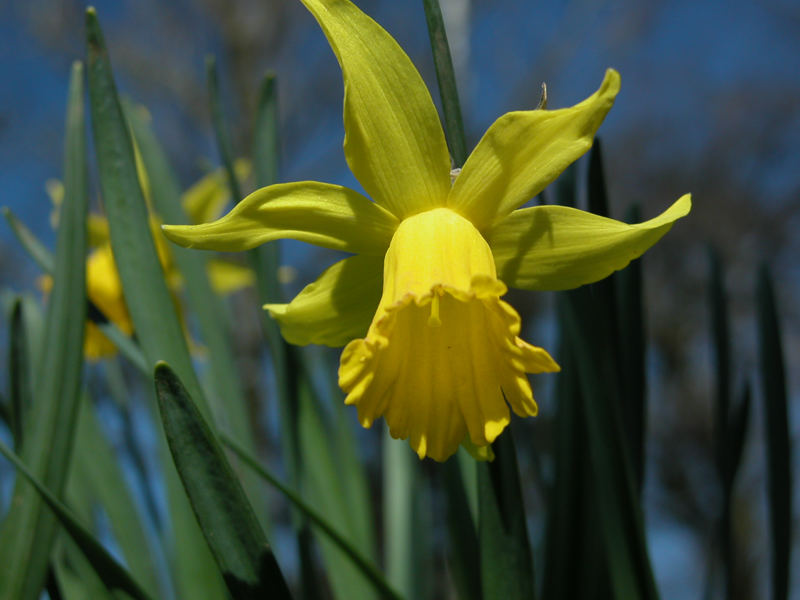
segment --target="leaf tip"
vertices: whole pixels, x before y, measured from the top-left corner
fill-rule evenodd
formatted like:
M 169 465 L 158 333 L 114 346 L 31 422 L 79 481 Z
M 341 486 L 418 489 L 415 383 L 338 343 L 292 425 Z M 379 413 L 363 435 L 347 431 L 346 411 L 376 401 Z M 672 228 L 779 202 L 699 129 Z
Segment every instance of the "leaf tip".
M 102 52 L 104 48 L 104 42 L 97 15 L 97 12 L 94 6 L 89 6 L 86 10 L 85 22 L 86 26 L 87 42 L 90 50 L 96 52 Z

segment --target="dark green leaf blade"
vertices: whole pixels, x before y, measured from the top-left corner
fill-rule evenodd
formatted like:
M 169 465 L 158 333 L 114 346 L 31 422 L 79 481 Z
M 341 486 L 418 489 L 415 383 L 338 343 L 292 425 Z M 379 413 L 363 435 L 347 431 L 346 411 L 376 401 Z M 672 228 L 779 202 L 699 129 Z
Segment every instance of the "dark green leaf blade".
M 756 294 L 758 315 L 759 363 L 765 410 L 768 498 L 772 548 L 771 564 L 772 584 L 772 599 L 777 600 L 788 599 L 789 585 L 792 519 L 792 473 L 785 369 L 780 327 L 771 275 L 765 263 L 759 270 Z
M 271 597 L 292 598 L 275 558 L 241 486 L 212 432 L 178 378 L 166 363 L 160 362 L 155 367 L 155 385 L 162 422 L 171 453 L 198 522 L 233 597 L 238 599 Z
M 58 236 L 53 288 L 47 311 L 43 357 L 34 384 L 34 401 L 26 427 L 22 455 L 34 475 L 57 495 L 61 496 L 65 484 L 73 440 L 75 419 L 81 382 L 83 349 L 85 293 L 86 217 L 88 206 L 85 127 L 83 103 L 83 66 L 76 62 L 72 68 L 67 109 L 64 169 L 65 192 L 63 212 Z M 37 598 L 46 576 L 50 551 L 57 529 L 57 522 L 44 507 L 37 491 L 22 479 L 18 477 L 14 490 L 11 508 L 0 531 L 4 543 L 0 547 L 0 563 L 10 576 L 0 579 L 0 597 Z
M 150 600 L 148 596 L 128 572 L 121 566 L 74 516 L 68 508 L 48 489 L 39 480 L 25 465 L 17 455 L 0 441 L 0 451 L 28 481 L 36 493 L 56 516 L 60 523 L 84 554 L 104 584 L 111 590 L 122 590 L 136 600 Z M 4 596 L 11 598 L 15 596 Z
M 645 444 L 647 429 L 647 403 L 645 310 L 643 290 L 643 272 L 641 259 L 632 260 L 627 267 L 613 276 L 617 293 L 617 315 L 619 342 L 619 370 L 621 374 L 621 390 L 623 401 L 623 423 L 629 443 L 629 450 L 637 489 L 640 495 L 644 484 L 646 463 Z M 626 222 L 631 223 L 641 222 L 638 205 L 632 205 L 626 213 Z
M 526 521 L 515 448 L 511 430 L 507 429 L 493 444 L 495 461 L 478 464 L 479 536 L 483 599 L 490 600 L 530 599 L 535 597 L 533 558 L 528 538 Z
M 622 435 L 622 425 L 617 397 L 618 389 L 613 362 L 613 354 L 607 351 L 608 325 L 596 311 L 596 302 L 589 286 L 560 295 L 564 310 L 565 334 L 577 363 L 572 376 L 579 379 L 583 411 L 586 417 L 592 494 L 584 500 L 595 504 L 600 523 L 603 555 L 608 562 L 608 575 L 615 598 L 628 600 L 658 598 L 650 564 L 644 532 L 643 518 L 625 441 Z
M 451 458 L 439 467 L 446 512 L 447 560 L 458 596 L 464 600 L 478 600 L 482 599 L 481 588 L 481 571 L 478 538 L 475 521 L 467 501 L 467 489 L 457 458 Z M 474 468 L 474 459 L 469 457 L 470 464 Z
M 27 420 L 25 415 L 32 405 L 32 393 L 30 353 L 22 316 L 23 307 L 21 299 L 17 298 L 14 302 L 11 314 L 9 337 L 9 369 L 8 373 L 9 383 L 9 425 L 17 452 L 22 447 L 24 424 Z
M 601 573 L 606 570 L 606 559 L 597 552 L 601 541 L 595 507 L 586 499 L 591 498 L 591 469 L 586 460 L 588 450 L 586 417 L 583 410 L 579 383 L 576 377 L 566 375 L 576 372 L 576 362 L 568 344 L 562 341 L 557 353 L 564 375 L 558 377 L 556 384 L 557 411 L 555 418 L 554 478 L 549 497 L 545 536 L 545 555 L 542 594 L 542 598 L 599 598 L 607 587 L 607 578 L 601 580 Z M 563 331 L 563 309 L 558 314 Z
M 296 508 L 316 526 L 328 536 L 330 540 L 342 550 L 374 585 L 383 598 L 399 598 L 398 594 L 392 589 L 374 565 L 343 537 L 338 533 L 336 528 L 300 497 L 300 495 L 283 484 L 273 475 L 233 440 L 223 434 L 222 441 L 242 459 L 244 463 L 253 469 L 266 481 L 284 495 L 292 504 Z

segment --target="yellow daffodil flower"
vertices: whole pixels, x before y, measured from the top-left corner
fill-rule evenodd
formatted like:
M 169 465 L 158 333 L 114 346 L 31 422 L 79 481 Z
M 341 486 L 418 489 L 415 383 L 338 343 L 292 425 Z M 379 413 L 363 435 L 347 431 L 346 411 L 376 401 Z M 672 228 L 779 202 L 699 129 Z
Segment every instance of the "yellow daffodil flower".
M 538 413 L 526 374 L 560 370 L 546 351 L 521 340 L 519 314 L 501 298 L 509 286 L 530 290 L 561 290 L 600 280 L 642 254 L 691 209 L 688 194 L 657 218 L 634 226 L 558 205 L 519 209 L 586 151 L 620 88 L 619 74 L 609 69 L 598 91 L 570 109 L 518 111 L 503 115 L 488 129 L 453 182 L 445 138 L 430 94 L 409 58 L 387 32 L 347 0 L 302 0 L 321 26 L 340 63 L 344 79 L 344 153 L 351 170 L 373 201 L 346 187 L 316 182 L 298 182 L 265 187 L 244 198 L 225 218 L 200 226 L 164 226 L 167 237 L 182 246 L 230 251 L 245 250 L 275 239 L 291 238 L 357 254 L 333 265 L 288 304 L 266 306 L 290 343 L 344 346 L 338 381 L 365 428 L 383 415 L 393 437 L 407 439 L 419 456 L 445 461 L 463 441 L 482 454 L 510 421 L 510 408 L 521 417 Z
M 122 286 L 111 249 L 108 221 L 103 215 L 90 213 L 87 222 L 89 244 L 91 251 L 87 259 L 86 272 L 87 296 L 101 312 L 125 334 L 132 335 L 134 328 L 124 298 Z M 181 199 L 184 209 L 192 222 L 220 216 L 230 196 L 223 169 L 217 169 L 202 178 L 185 191 Z M 254 277 L 252 270 L 247 267 L 223 260 L 209 260 L 207 268 L 212 288 L 219 294 L 228 295 L 253 284 Z M 173 260 L 169 247 L 161 232 L 159 220 L 151 215 L 150 224 L 159 259 L 170 289 L 175 293 L 182 284 L 182 280 Z M 87 321 L 84 342 L 84 357 L 93 362 L 115 355 L 116 347 L 94 323 Z M 60 208 L 63 197 L 63 185 L 58 180 L 48 180 L 45 187 L 54 207 L 50 217 L 53 228 L 58 226 Z M 250 175 L 250 162 L 240 159 L 235 162 L 236 175 L 243 179 Z M 137 151 L 137 167 L 140 183 L 149 196 L 149 181 Z M 46 295 L 52 287 L 52 277 L 45 275 L 39 281 L 40 287 Z M 196 349 L 201 348 L 196 344 L 190 344 Z

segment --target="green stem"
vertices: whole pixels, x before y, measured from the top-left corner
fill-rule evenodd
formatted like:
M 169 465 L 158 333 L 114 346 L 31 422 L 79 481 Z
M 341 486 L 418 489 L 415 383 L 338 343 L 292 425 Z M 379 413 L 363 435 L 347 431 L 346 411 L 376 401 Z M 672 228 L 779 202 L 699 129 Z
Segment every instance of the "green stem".
M 455 166 L 462 166 L 467 158 L 467 150 L 463 122 L 453 66 L 440 6 L 438 0 L 423 0 L 424 7 L 442 105 L 448 142 Z
M 230 188 L 234 197 L 234 204 L 242 200 L 241 190 L 234 170 L 231 141 L 223 115 L 220 97 L 216 60 L 214 56 L 207 56 L 206 61 L 207 81 L 212 122 L 215 130 L 219 153 L 228 178 Z

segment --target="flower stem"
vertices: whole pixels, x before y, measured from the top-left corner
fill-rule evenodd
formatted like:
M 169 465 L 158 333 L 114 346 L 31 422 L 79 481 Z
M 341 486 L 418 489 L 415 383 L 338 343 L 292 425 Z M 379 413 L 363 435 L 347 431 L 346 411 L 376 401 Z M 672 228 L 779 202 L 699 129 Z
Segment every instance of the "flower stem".
M 438 0 L 423 0 L 424 7 L 442 105 L 448 144 L 456 168 L 462 166 L 466 160 L 467 154 L 463 122 L 453 66 L 440 6 Z

